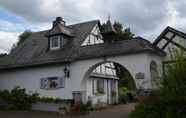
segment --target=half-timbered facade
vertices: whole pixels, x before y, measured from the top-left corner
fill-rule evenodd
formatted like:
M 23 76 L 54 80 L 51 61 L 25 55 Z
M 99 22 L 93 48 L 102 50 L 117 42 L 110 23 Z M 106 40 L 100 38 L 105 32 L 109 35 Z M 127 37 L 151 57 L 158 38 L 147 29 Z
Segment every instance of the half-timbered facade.
M 160 35 L 155 41 L 154 44 L 155 45 L 165 52 L 166 52 L 166 58 L 165 56 L 164 61 L 171 61 L 172 59 L 171 55 L 174 55 L 175 51 L 181 51 L 179 50 L 183 51 L 184 54 L 186 54 L 186 34 L 182 32 L 177 30 L 170 27 L 167 27 Z
M 166 55 L 164 59 L 162 60 L 163 70 L 164 74 L 165 74 L 167 66 L 168 65 L 174 64 L 176 62 L 175 57 L 176 56 L 178 52 L 183 54 L 183 56 L 186 56 L 186 34 L 183 32 L 177 30 L 171 27 L 167 27 L 159 36 L 154 42 L 154 45 L 158 47 L 166 53 Z

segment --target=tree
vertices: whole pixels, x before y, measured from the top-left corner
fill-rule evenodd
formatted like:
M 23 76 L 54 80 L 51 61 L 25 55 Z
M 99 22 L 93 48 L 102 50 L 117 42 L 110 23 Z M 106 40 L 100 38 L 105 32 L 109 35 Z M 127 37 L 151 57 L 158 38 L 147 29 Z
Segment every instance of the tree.
M 129 40 L 133 38 L 134 36 L 134 35 L 130 30 L 130 28 L 124 28 L 122 24 L 120 22 L 116 21 L 115 21 L 113 26 L 116 32 L 117 36 L 117 40 Z
M 123 25 L 119 22 L 115 21 L 113 26 L 115 30 L 118 34 L 122 34 L 123 32 Z
M 180 51 L 181 52 L 177 51 L 172 56 L 172 57 L 175 62 L 170 63 L 165 66 L 164 75 L 160 91 L 161 91 L 161 96 L 162 96 L 164 100 L 170 100 L 185 99 L 186 101 L 186 73 L 185 75 L 186 69 L 186 61 L 184 56 L 184 52 Z
M 17 45 L 18 46 L 24 42 L 32 33 L 30 30 L 25 30 L 24 32 L 19 35 Z
M 18 36 L 18 39 L 17 43 L 13 44 L 10 52 L 12 52 L 15 48 L 23 43 L 32 33 L 30 30 L 26 30 Z

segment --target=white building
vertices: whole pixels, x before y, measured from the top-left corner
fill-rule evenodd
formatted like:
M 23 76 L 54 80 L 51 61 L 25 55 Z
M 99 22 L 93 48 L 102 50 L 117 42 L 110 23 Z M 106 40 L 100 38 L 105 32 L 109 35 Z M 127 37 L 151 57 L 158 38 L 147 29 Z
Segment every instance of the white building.
M 72 25 L 66 25 L 62 18 L 58 17 L 53 23 L 53 27 L 48 30 L 32 33 L 22 44 L 17 47 L 9 54 L 0 58 L 0 90 L 6 89 L 10 90 L 17 86 L 24 88 L 29 92 L 38 92 L 42 96 L 59 98 L 64 99 L 73 99 L 76 101 L 82 101 L 85 103 L 89 100 L 91 100 L 93 104 L 102 103 L 110 104 L 118 101 L 118 78 L 116 70 L 116 65 L 119 65 L 127 70 L 133 78 L 137 89 L 154 89 L 153 81 L 157 76 L 157 70 L 161 70 L 161 65 L 163 58 L 164 60 L 165 53 L 145 39 L 139 37 L 130 40 L 114 41 L 115 30 L 113 28 L 109 20 L 103 30 L 100 30 L 101 26 L 98 20 L 80 23 Z

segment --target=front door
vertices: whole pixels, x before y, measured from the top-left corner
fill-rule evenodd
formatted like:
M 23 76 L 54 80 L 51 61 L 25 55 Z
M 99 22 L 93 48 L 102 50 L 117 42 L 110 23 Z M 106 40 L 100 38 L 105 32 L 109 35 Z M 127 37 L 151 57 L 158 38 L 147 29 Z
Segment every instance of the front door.
M 75 91 L 72 93 L 73 95 L 74 104 L 78 104 L 82 103 L 82 92 L 78 91 Z

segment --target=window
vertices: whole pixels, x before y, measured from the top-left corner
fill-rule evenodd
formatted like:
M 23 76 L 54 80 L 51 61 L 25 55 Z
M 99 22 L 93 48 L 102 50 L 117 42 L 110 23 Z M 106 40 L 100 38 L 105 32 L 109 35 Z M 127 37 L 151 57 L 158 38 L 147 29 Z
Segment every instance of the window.
M 49 77 L 47 78 L 42 78 L 40 84 L 40 88 L 43 89 L 55 89 L 64 88 L 65 81 L 63 77 Z
M 52 36 L 50 39 L 50 48 L 51 50 L 55 50 L 60 48 L 60 36 Z
M 104 93 L 104 79 L 97 79 L 97 93 Z

